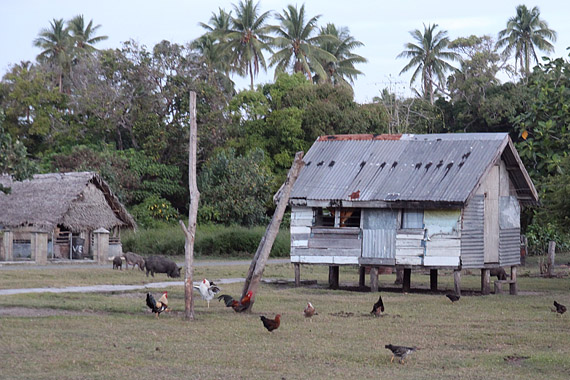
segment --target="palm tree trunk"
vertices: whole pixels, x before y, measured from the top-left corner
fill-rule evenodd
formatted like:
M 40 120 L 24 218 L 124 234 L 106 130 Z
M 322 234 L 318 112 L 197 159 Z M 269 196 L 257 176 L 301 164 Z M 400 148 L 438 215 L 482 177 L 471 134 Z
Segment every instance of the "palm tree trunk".
M 248 63 L 250 75 L 250 83 L 251 91 L 254 91 L 253 73 L 253 71 L 251 61 Z

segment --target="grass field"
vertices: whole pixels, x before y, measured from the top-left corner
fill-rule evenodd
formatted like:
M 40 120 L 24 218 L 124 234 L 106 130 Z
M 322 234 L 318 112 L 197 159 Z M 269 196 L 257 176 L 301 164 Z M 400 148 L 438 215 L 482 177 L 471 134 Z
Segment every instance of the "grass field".
M 195 320 L 190 322 L 183 320 L 184 292 L 181 286 L 167 287 L 172 312 L 162 314 L 158 321 L 149 312 L 144 303 L 145 291 L 92 294 L 31 294 L 0 296 L 0 377 L 10 379 L 157 379 L 175 378 L 196 379 L 356 379 L 364 378 L 445 379 L 568 379 L 570 375 L 570 314 L 559 316 L 549 310 L 554 299 L 570 307 L 570 277 L 548 279 L 537 277 L 536 263 L 530 260 L 529 266 L 519 269 L 520 295 L 463 296 L 459 302 L 452 304 L 441 293 L 381 291 L 386 308 L 385 315 L 379 319 L 368 314 L 379 295 L 366 292 L 327 289 L 328 269 L 320 266 L 302 266 L 301 279 L 318 280 L 316 285 L 296 288 L 288 284 L 262 284 L 251 314 L 237 314 L 217 301 L 211 302 L 210 309 L 198 296 L 195 300 Z M 0 270 L 0 288 L 21 287 L 30 282 L 32 287 L 105 284 L 141 284 L 167 279 L 163 274 L 149 279 L 139 270 L 122 272 L 104 268 L 84 269 Z M 210 279 L 244 277 L 249 265 L 196 267 L 194 280 L 206 276 Z M 383 347 L 388 343 L 420 347 L 403 365 L 390 362 L 391 353 Z M 289 264 L 267 266 L 264 277 L 291 278 L 294 272 Z M 259 319 L 260 314 L 272 317 L 277 313 L 282 314 L 282 326 L 272 333 L 266 332 Z M 341 286 L 346 287 L 358 284 L 357 268 L 343 267 L 340 274 Z M 462 289 L 478 290 L 481 278 L 477 275 L 463 275 Z M 412 288 L 428 288 L 429 275 L 413 272 Z M 319 312 L 310 322 L 303 317 L 302 310 L 309 299 Z M 439 279 L 440 289 L 452 289 L 453 283 L 450 273 L 442 273 Z M 222 293 L 237 296 L 241 291 L 241 284 L 223 285 Z M 379 285 L 393 287 L 394 275 L 381 275 Z M 557 272 L 567 274 L 569 269 L 561 268 Z

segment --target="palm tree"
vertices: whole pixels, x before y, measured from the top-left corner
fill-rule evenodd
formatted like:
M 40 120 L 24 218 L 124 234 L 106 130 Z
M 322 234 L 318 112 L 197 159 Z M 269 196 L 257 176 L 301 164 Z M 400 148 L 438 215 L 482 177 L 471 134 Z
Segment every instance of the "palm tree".
M 334 85 L 351 87 L 349 85 L 354 83 L 354 79 L 359 75 L 363 75 L 363 73 L 355 68 L 354 64 L 367 62 L 367 59 L 350 51 L 365 44 L 354 39 L 349 33 L 349 29 L 345 27 L 339 29 L 333 24 L 329 23 L 326 27 L 320 29 L 320 36 L 332 36 L 336 39 L 324 41 L 320 46 L 322 49 L 330 53 L 335 57 L 336 61 L 328 60 L 322 61 L 321 63 L 326 72 L 329 81 Z
M 406 49 L 399 54 L 396 58 L 411 58 L 409 63 L 401 70 L 400 74 L 406 72 L 412 68 L 416 67 L 409 84 L 414 82 L 421 72 L 422 81 L 422 91 L 425 97 L 429 96 L 431 105 L 434 101 L 434 86 L 445 83 L 444 73 L 449 70 L 455 69 L 446 60 L 460 60 L 460 55 L 447 49 L 450 41 L 447 35 L 447 31 L 440 31 L 434 34 L 437 24 L 424 26 L 424 33 L 417 29 L 410 32 L 411 36 L 416 40 L 417 44 L 411 43 L 404 44 Z
M 84 15 L 77 15 L 68 22 L 68 28 L 73 39 L 75 47 L 81 51 L 91 52 L 96 50 L 93 44 L 100 42 L 109 38 L 106 36 L 96 36 L 94 35 L 101 25 L 93 26 L 93 19 L 85 26 Z
M 499 38 L 496 45 L 498 48 L 505 47 L 503 54 L 510 57 L 514 49 L 515 55 L 515 70 L 517 62 L 520 63 L 521 71 L 524 69 L 524 75 L 528 76 L 530 72 L 530 62 L 533 60 L 538 63 L 535 47 L 542 51 L 550 52 L 554 52 L 554 47 L 548 40 L 555 42 L 557 38 L 557 33 L 553 30 L 549 29 L 547 22 L 540 19 L 540 11 L 535 5 L 530 12 L 525 5 L 520 5 L 516 7 L 517 15 L 509 19 L 507 23 L 506 29 L 499 32 Z
M 254 77 L 259 73 L 260 66 L 266 69 L 266 63 L 263 54 L 263 50 L 272 52 L 268 42 L 272 38 L 267 34 L 270 30 L 270 27 L 266 25 L 267 19 L 271 16 L 269 11 L 259 15 L 259 3 L 254 5 L 252 0 L 245 0 L 234 6 L 236 17 L 231 17 L 231 23 L 230 28 L 224 38 L 226 42 L 224 44 L 230 55 L 230 62 L 233 66 L 233 70 L 237 72 L 241 75 L 249 75 L 251 79 L 251 90 L 254 89 L 253 81 Z
M 33 41 L 33 45 L 43 50 L 37 57 L 37 61 L 48 63 L 56 67 L 59 80 L 59 91 L 63 93 L 63 80 L 64 72 L 69 72 L 71 64 L 71 57 L 72 41 L 67 29 L 65 28 L 63 19 L 54 19 L 50 24 L 50 28 L 44 28 L 40 31 L 39 36 Z
M 281 24 L 280 26 L 275 26 L 271 29 L 278 35 L 274 39 L 272 45 L 280 49 L 270 58 L 271 66 L 276 65 L 275 76 L 285 71 L 288 67 L 292 66 L 294 72 L 303 72 L 312 81 L 312 71 L 320 78 L 327 78 L 326 74 L 321 62 L 336 62 L 335 56 L 329 52 L 319 47 L 319 45 L 336 40 L 335 38 L 327 35 L 318 35 L 312 36 L 318 31 L 317 24 L 320 15 L 311 18 L 305 22 L 305 10 L 303 4 L 299 10 L 296 6 L 288 5 L 287 9 L 283 9 L 283 14 L 279 14 L 277 17 Z
M 208 31 L 191 43 L 191 48 L 197 50 L 200 54 L 208 72 L 209 80 L 213 77 L 214 72 L 219 71 L 223 72 L 228 79 L 231 66 L 230 62 L 229 50 L 226 45 L 226 37 L 230 29 L 231 21 L 231 12 L 227 12 L 220 7 L 218 15 L 213 12 L 208 24 L 200 22 L 199 25 Z

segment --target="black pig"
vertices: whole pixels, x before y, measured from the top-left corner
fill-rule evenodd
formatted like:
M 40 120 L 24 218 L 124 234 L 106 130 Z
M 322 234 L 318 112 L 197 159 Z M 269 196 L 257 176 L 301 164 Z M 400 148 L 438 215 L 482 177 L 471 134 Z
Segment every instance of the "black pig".
M 171 260 L 161 256 L 151 256 L 145 259 L 146 274 L 148 278 L 149 271 L 154 278 L 154 273 L 166 273 L 168 277 L 180 277 L 180 272 L 181 268 L 176 265 L 176 263 Z

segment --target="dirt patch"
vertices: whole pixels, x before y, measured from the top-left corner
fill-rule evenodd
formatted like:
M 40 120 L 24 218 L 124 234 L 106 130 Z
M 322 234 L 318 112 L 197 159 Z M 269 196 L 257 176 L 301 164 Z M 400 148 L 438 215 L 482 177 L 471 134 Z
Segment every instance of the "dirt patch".
M 108 313 L 96 312 L 92 310 L 88 310 L 76 311 L 56 309 L 46 308 L 37 308 L 15 307 L 6 307 L 4 308 L 0 308 L 0 316 L 19 317 L 38 317 L 61 316 L 73 316 L 96 315 L 103 315 Z
M 529 357 L 527 356 L 523 356 L 512 355 L 504 357 L 504 360 L 508 363 L 516 365 L 521 365 L 524 360 L 529 359 Z

